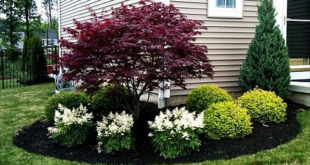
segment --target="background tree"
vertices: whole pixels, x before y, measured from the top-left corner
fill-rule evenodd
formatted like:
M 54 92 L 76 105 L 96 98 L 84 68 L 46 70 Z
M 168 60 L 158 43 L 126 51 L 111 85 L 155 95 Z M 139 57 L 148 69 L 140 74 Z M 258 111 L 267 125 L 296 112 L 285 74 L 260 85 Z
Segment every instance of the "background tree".
M 20 15 L 21 17 L 21 12 L 19 11 L 20 7 L 21 1 L 17 0 L 2 0 L 3 4 L 1 5 L 0 6 L 0 13 L 4 14 L 5 18 L 2 21 L 2 25 L 0 28 L 1 33 L 0 34 L 0 38 L 2 39 L 1 43 L 2 41 L 1 45 L 7 48 L 15 48 L 20 37 L 18 33 L 16 32 L 20 32 L 22 31 L 21 26 L 21 20 Z
M 57 0 L 43 0 L 42 5 L 43 3 L 43 7 L 45 10 L 45 14 L 47 18 L 47 23 L 46 34 L 47 46 L 48 44 L 48 32 L 51 27 L 52 27 L 52 23 L 54 23 L 53 26 L 56 24 L 53 22 L 53 17 L 52 15 L 53 11 L 57 9 Z M 58 25 L 57 28 L 58 30 Z
M 41 15 L 37 16 L 32 19 L 31 18 L 30 25 L 30 34 L 33 34 L 38 33 L 36 34 L 46 33 L 46 30 L 48 27 L 49 26 L 47 21 L 42 19 Z M 52 18 L 52 22 L 50 26 L 50 27 L 56 34 L 57 36 L 58 34 L 58 25 L 57 18 L 53 17 L 55 18 Z
M 159 87 L 159 83 L 165 80 L 173 82 L 175 86 L 185 88 L 185 78 L 195 78 L 212 77 L 213 73 L 213 69 L 206 55 L 206 46 L 194 45 L 195 36 L 200 34 L 199 29 L 206 29 L 201 25 L 205 22 L 189 19 L 178 10 L 173 5 L 167 6 L 161 3 L 156 3 L 148 0 L 140 2 L 141 7 L 137 8 L 130 5 L 114 9 L 111 17 L 107 17 L 103 16 L 99 17 L 92 11 L 94 17 L 91 21 L 83 22 L 74 21 L 76 28 L 64 28 L 77 42 L 71 42 L 67 40 L 61 40 L 61 46 L 68 49 L 71 49 L 71 53 L 64 53 L 62 61 L 63 66 L 69 68 L 69 72 L 64 75 L 68 79 L 74 79 L 82 82 L 79 88 L 92 92 L 98 90 L 101 85 L 106 82 L 118 86 L 123 97 L 128 96 L 125 100 L 123 107 L 132 113 L 136 121 L 139 119 L 140 110 L 143 105 L 140 105 L 140 97 L 145 94 Z
M 40 34 L 45 32 L 46 30 L 46 26 L 43 26 L 46 24 L 42 19 L 41 15 L 39 15 L 34 17 L 33 17 L 30 22 L 29 25 L 30 23 L 29 28 L 30 34 Z
M 288 51 L 281 33 L 279 27 L 274 25 L 276 24 L 275 15 L 275 9 L 273 6 L 273 0 L 262 0 L 260 5 L 258 7 L 258 16 L 259 24 L 256 28 L 255 36 L 250 44 L 245 61 L 244 61 L 240 71 L 240 85 L 244 91 L 251 90 L 257 86 L 262 89 L 270 91 L 274 91 L 276 94 L 284 99 L 288 98 L 289 94 L 290 74 L 289 60 Z
M 30 22 L 33 17 L 34 19 L 34 17 L 37 13 L 36 14 L 37 8 L 36 4 L 34 0 L 23 0 L 22 2 L 21 0 L 20 11 L 21 13 L 22 11 L 22 17 L 25 21 L 25 33 L 28 38 L 30 37 Z

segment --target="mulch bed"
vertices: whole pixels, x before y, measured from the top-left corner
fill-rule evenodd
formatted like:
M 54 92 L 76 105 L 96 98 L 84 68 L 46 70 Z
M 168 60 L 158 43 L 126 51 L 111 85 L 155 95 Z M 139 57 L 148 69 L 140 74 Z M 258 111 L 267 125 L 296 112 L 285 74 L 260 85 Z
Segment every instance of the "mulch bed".
M 145 127 L 140 129 L 144 131 L 144 135 L 140 137 L 137 144 L 139 144 L 135 151 L 129 151 L 113 154 L 97 153 L 95 143 L 94 137 L 87 140 L 85 144 L 69 148 L 61 146 L 52 142 L 52 140 L 47 137 L 47 128 L 48 126 L 44 120 L 38 121 L 27 127 L 17 132 L 13 140 L 14 144 L 19 147 L 24 149 L 29 152 L 62 159 L 81 162 L 94 163 L 121 164 L 147 164 L 170 163 L 184 163 L 201 162 L 206 160 L 229 159 L 244 155 L 256 153 L 260 151 L 270 149 L 294 139 L 300 130 L 300 125 L 296 119 L 296 114 L 299 112 L 307 109 L 307 107 L 290 102 L 288 102 L 287 121 L 279 124 L 267 123 L 264 125 L 257 123 L 253 123 L 253 133 L 245 138 L 232 140 L 231 139 L 213 140 L 208 140 L 201 136 L 202 144 L 200 148 L 200 152 L 195 152 L 188 156 L 174 159 L 165 159 L 160 157 L 158 153 L 154 153 L 154 150 L 150 144 L 150 139 L 145 138 L 148 131 Z M 151 119 L 161 111 L 167 110 L 165 109 L 157 109 L 157 105 L 153 104 L 148 104 L 140 117 L 147 120 Z M 146 120 L 140 122 L 145 124 Z M 175 107 L 170 107 L 168 108 L 172 109 Z

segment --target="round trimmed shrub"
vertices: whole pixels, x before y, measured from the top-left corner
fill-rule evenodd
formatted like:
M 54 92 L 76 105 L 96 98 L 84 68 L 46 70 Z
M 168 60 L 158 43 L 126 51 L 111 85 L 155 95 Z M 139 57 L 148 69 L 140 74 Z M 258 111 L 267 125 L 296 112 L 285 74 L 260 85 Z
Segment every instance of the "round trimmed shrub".
M 54 123 L 54 119 L 55 111 L 56 110 L 58 109 L 58 104 L 60 104 L 70 109 L 74 108 L 78 108 L 80 105 L 80 104 L 84 105 L 88 105 L 89 103 L 90 102 L 88 97 L 83 93 L 77 93 L 73 91 L 62 91 L 57 94 L 55 94 L 49 98 L 45 107 L 45 115 L 48 123 Z
M 196 111 L 194 112 L 200 113 L 206 109 L 213 103 L 221 102 L 226 101 L 233 101 L 233 98 L 224 90 L 215 85 L 202 85 L 194 89 L 188 94 L 186 102 L 187 106 L 187 109 L 191 112 Z
M 121 100 L 122 100 L 120 92 L 119 92 L 117 87 L 112 85 L 107 85 L 109 86 L 105 86 L 99 91 L 94 95 L 92 96 L 91 101 L 91 107 L 92 111 L 95 116 L 100 116 L 100 118 L 103 114 L 105 116 L 108 115 L 111 111 L 114 112 L 115 112 L 120 109 Z
M 251 120 L 250 116 L 247 114 L 247 110 L 244 108 L 239 107 L 238 105 L 233 102 L 221 102 L 217 103 L 211 104 L 209 108 L 204 111 L 204 131 L 207 137 L 211 139 L 232 138 L 230 139 L 241 138 L 252 133 Z
M 247 92 L 237 99 L 237 102 L 243 107 L 247 109 L 249 114 L 254 121 L 263 122 L 261 123 L 268 122 L 272 122 L 279 123 L 285 121 L 286 111 L 287 106 L 286 103 L 284 103 L 282 99 L 273 92 L 267 91 L 261 89 L 255 88 L 256 89 Z

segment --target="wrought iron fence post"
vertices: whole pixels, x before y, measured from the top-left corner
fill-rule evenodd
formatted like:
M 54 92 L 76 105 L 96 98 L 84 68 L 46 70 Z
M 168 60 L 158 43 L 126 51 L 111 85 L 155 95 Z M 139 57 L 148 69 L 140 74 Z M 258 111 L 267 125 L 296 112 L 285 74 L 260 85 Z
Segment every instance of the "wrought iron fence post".
M 0 51 L 0 55 L 1 65 L 1 78 L 2 82 L 1 80 L 2 84 L 2 89 L 6 88 L 4 86 L 4 60 L 3 59 L 4 53 L 1 49 Z
M 57 64 L 58 66 L 58 61 L 59 57 L 58 56 L 57 46 L 56 45 L 54 50 L 55 50 L 54 54 L 55 52 L 55 73 L 57 77 L 59 70 L 58 72 L 58 68 Z

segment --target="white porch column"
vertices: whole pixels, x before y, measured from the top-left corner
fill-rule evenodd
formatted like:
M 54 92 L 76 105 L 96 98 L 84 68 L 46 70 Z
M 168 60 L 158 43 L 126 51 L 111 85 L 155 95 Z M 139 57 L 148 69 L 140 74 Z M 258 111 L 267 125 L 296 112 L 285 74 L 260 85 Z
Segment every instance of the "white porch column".
M 279 27 L 283 36 L 283 37 L 285 40 L 286 41 L 287 28 L 286 27 L 287 11 L 287 0 L 273 0 L 274 6 L 276 10 L 277 16 L 276 14 L 276 19 L 277 23 L 275 24 L 279 25 Z

